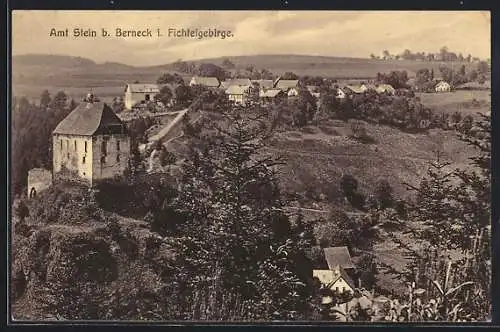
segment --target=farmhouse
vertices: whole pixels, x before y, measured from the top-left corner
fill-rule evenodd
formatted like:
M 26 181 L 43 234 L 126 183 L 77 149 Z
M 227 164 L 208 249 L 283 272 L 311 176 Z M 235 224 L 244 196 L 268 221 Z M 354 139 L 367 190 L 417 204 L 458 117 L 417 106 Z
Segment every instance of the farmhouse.
M 289 97 L 294 97 L 299 95 L 299 88 L 297 87 L 293 87 L 289 89 L 288 88 L 287 95 Z
M 276 83 L 275 81 L 275 88 L 281 89 L 284 92 L 288 93 L 289 90 L 293 88 L 299 88 L 299 81 L 297 80 L 286 80 L 278 79 Z
M 244 86 L 250 86 L 252 85 L 252 81 L 248 78 L 234 78 L 232 79 L 224 81 L 230 84 L 229 85 L 229 86 L 233 85 Z
M 233 102 L 237 104 L 245 104 L 247 100 L 250 88 L 250 86 L 231 85 L 225 92 L 228 96 L 228 99 Z
M 193 76 L 189 83 L 190 86 L 194 86 L 199 85 L 211 88 L 217 88 L 221 85 L 220 84 L 219 80 L 215 77 L 211 77 Z
M 440 82 L 436 84 L 435 89 L 436 92 L 449 92 L 451 91 L 451 87 L 449 83 L 445 81 L 440 81 Z
M 377 93 L 386 93 L 392 95 L 396 94 L 395 93 L 395 89 L 389 84 L 379 84 L 376 88 Z
M 321 270 L 313 270 L 313 277 L 317 277 L 322 284 L 331 289 L 340 293 L 347 292 L 354 292 L 355 286 L 354 282 L 349 274 L 353 272 L 354 267 L 348 249 L 345 247 L 336 247 L 324 248 L 325 259 L 326 259 L 329 269 Z
M 274 87 L 274 83 L 273 80 L 269 80 L 261 79 L 259 80 L 251 80 L 252 84 L 257 85 L 258 85 L 259 88 L 270 89 Z
M 265 103 L 267 103 L 280 100 L 284 97 L 284 94 L 282 90 L 278 89 L 261 89 L 259 92 L 259 98 Z
M 160 87 L 156 84 L 127 84 L 125 91 L 125 101 L 124 99 L 126 109 L 131 110 L 135 105 L 140 104 L 146 103 L 150 101 L 153 101 L 155 96 L 160 93 Z
M 341 293 L 349 292 L 354 293 L 355 287 L 355 283 L 343 268 L 339 268 L 335 270 L 313 270 L 313 277 L 317 277 L 322 284 L 336 292 Z
M 53 132 L 53 181 L 59 180 L 77 182 L 92 186 L 100 180 L 122 175 L 128 166 L 130 151 L 130 140 L 125 125 L 106 103 L 94 101 L 94 96 L 90 95 L 81 103 L 64 119 L 58 125 Z
M 376 92 L 377 91 L 377 87 L 373 84 L 362 84 L 361 87 L 364 91 L 372 91 Z
M 342 89 L 337 87 L 336 89 L 336 93 L 335 97 L 338 99 L 345 99 L 346 95 L 345 91 Z
M 346 87 L 345 85 L 344 92 L 345 92 L 349 94 L 359 94 L 363 93 L 367 90 L 366 86 L 360 85 L 347 85 Z

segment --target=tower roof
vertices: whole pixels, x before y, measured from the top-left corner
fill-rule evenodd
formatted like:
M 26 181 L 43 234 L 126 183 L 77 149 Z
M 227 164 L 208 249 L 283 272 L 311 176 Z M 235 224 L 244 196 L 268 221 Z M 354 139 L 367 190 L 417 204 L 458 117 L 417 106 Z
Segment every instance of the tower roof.
M 125 133 L 125 127 L 123 123 L 108 105 L 103 102 L 82 102 L 65 118 L 59 123 L 53 132 L 53 134 L 63 134 L 74 135 L 91 136 L 100 133 Z

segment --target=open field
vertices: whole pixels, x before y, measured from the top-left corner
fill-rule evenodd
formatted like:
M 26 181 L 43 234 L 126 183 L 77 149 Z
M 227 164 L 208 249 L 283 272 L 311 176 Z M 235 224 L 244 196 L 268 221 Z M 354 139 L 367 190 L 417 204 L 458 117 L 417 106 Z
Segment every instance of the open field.
M 415 72 L 419 69 L 424 68 L 432 68 L 439 73 L 439 66 L 445 63 L 437 61 L 433 62 L 429 62 L 402 60 L 377 60 L 358 58 L 329 57 L 323 56 L 297 55 L 255 55 L 253 56 L 243 56 L 214 58 L 194 61 L 196 63 L 208 62 L 221 65 L 223 60 L 227 58 L 236 65 L 237 68 L 244 68 L 251 65 L 258 69 L 264 68 L 278 74 L 291 71 L 299 75 L 317 75 L 339 79 L 348 78 L 372 78 L 376 76 L 377 72 L 388 72 L 392 70 L 406 70 L 410 77 L 415 76 Z M 463 63 L 446 63 L 450 67 L 458 69 Z M 466 68 L 471 64 L 466 63 Z
M 449 113 L 451 114 L 458 111 L 464 114 L 476 115 L 478 112 L 482 113 L 486 113 L 487 111 L 491 111 L 491 90 L 474 90 L 472 91 L 460 90 L 458 91 L 443 93 L 420 93 L 416 94 L 421 100 L 423 104 L 439 112 Z
M 453 167 L 464 167 L 473 151 L 462 142 L 458 140 L 453 132 L 447 132 L 439 130 L 432 130 L 428 133 L 420 134 L 409 134 L 390 127 L 366 124 L 367 134 L 375 140 L 376 144 L 363 144 L 347 137 L 350 133 L 349 125 L 339 121 L 330 121 L 322 125 L 323 130 L 336 133 L 333 135 L 326 134 L 316 128 L 317 132 L 312 134 L 300 132 L 287 132 L 278 134 L 270 147 L 274 152 L 283 156 L 287 163 L 282 169 L 282 182 L 286 191 L 299 192 L 309 187 L 319 191 L 339 187 L 339 180 L 344 173 L 348 173 L 359 179 L 361 190 L 370 193 L 379 179 L 387 179 L 393 187 L 397 195 L 403 197 L 408 194 L 404 181 L 415 185 L 425 173 L 427 168 L 427 163 L 435 160 L 437 154 L 433 151 L 441 150 L 446 158 L 453 162 Z

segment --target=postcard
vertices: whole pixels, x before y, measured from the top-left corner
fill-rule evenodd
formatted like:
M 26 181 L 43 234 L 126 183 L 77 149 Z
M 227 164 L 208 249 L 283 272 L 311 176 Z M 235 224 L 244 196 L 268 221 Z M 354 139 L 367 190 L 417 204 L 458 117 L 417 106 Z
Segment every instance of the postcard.
M 490 12 L 484 11 L 237 11 L 13 10 L 12 14 L 11 101 L 9 110 L 11 127 L 11 189 L 9 315 L 13 322 L 76 321 L 250 323 L 295 322 L 372 323 L 491 322 L 491 61 Z

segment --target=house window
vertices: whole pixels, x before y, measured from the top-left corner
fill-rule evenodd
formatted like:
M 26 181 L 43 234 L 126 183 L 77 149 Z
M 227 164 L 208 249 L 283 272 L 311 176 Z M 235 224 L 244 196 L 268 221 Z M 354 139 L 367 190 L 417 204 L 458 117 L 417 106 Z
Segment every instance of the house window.
M 84 144 L 84 151 L 87 152 L 87 141 L 85 141 Z
M 66 150 L 69 150 L 69 140 L 66 140 Z
M 120 141 L 118 140 L 117 139 L 116 146 L 117 151 L 120 151 Z
M 121 155 L 117 154 L 116 159 L 117 162 L 120 162 L 120 156 Z
M 77 151 L 77 142 L 75 139 L 74 144 L 74 150 Z
M 345 292 L 345 287 L 342 287 L 342 292 Z
M 335 287 L 335 291 L 338 292 L 339 292 L 339 287 Z
M 145 101 L 150 101 L 150 96 L 151 95 L 147 94 L 145 96 Z
M 84 155 L 82 158 L 82 164 L 85 164 L 86 158 Z
M 103 156 L 107 156 L 107 141 L 108 140 L 104 139 L 101 144 L 101 155 Z

